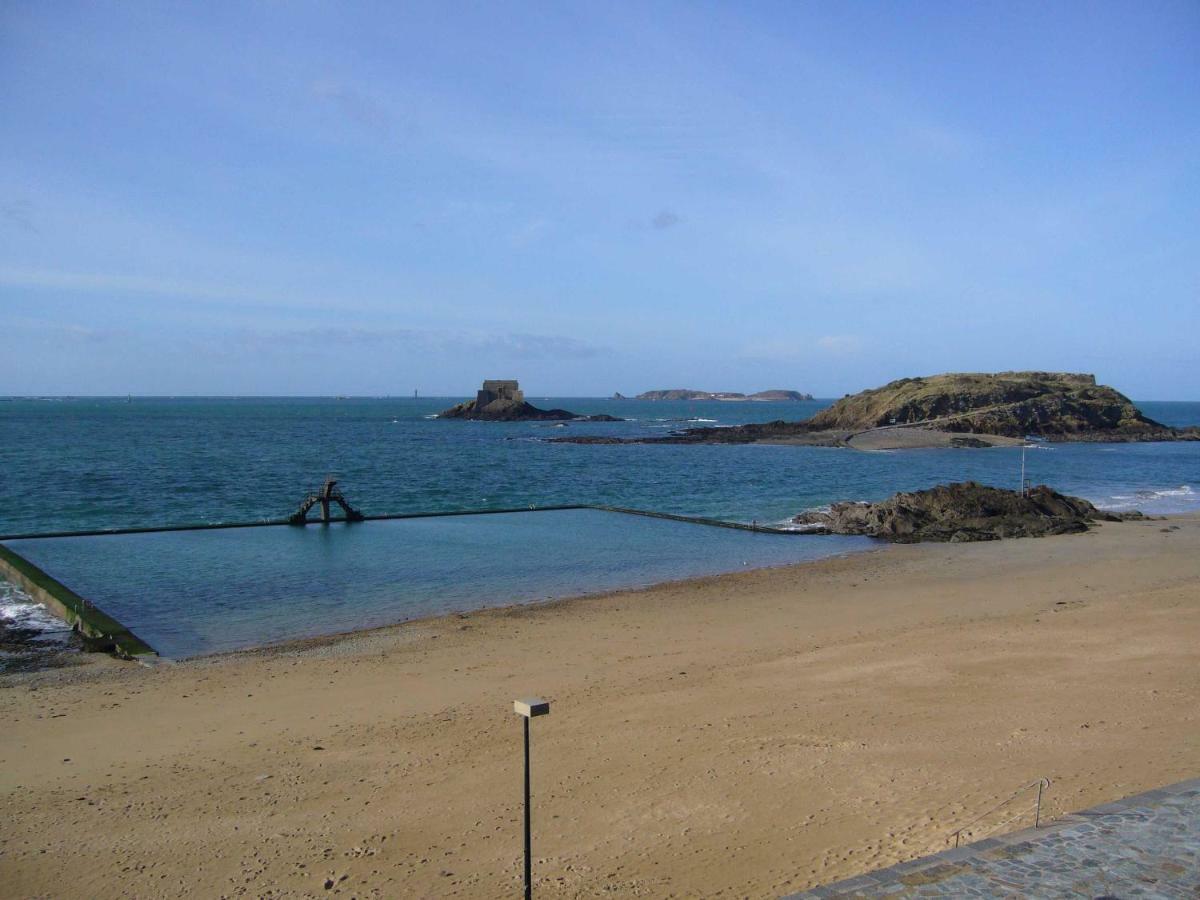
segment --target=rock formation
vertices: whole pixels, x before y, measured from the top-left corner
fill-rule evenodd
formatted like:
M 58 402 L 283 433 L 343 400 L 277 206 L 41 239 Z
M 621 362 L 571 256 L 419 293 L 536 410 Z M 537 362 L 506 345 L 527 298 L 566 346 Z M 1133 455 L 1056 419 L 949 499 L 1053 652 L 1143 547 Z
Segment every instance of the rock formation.
M 1015 491 L 966 482 L 937 486 L 928 490 L 897 494 L 879 503 L 842 502 L 833 504 L 828 512 L 808 512 L 794 517 L 794 524 L 811 526 L 814 532 L 870 536 L 901 543 L 927 541 L 960 542 L 1084 532 L 1094 522 L 1141 518 L 1141 513 L 1129 513 L 1119 516 L 1101 511 L 1086 500 L 1061 494 L 1044 485 L 1032 488 L 1023 495 Z
M 1005 372 L 994 374 L 947 374 L 921 378 L 906 378 L 842 399 L 807 421 L 811 429 L 860 431 L 881 427 L 916 424 L 952 432 L 1014 436 L 1037 435 L 1053 440 L 1104 439 L 1135 440 L 1171 439 L 1171 429 L 1144 416 L 1129 399 L 1109 386 L 1097 385 L 1094 375 L 1038 372 Z
M 790 422 L 781 420 L 723 428 L 689 428 L 665 436 L 627 439 L 631 441 L 665 443 L 744 443 L 765 442 L 858 447 L 862 449 L 933 447 L 976 447 L 1018 443 L 1028 435 L 1051 441 L 1083 441 L 1110 442 L 1200 440 L 1200 427 L 1172 428 L 1145 417 L 1128 398 L 1110 387 L 1097 384 L 1093 375 L 1037 372 L 1005 372 L 993 374 L 952 374 L 903 379 L 844 398 L 807 420 Z
M 516 380 L 486 380 L 474 400 L 464 402 L 440 413 L 438 418 L 455 418 L 492 421 L 560 421 L 565 420 L 618 422 L 622 419 L 606 415 L 582 416 L 563 409 L 542 410 L 526 402 Z

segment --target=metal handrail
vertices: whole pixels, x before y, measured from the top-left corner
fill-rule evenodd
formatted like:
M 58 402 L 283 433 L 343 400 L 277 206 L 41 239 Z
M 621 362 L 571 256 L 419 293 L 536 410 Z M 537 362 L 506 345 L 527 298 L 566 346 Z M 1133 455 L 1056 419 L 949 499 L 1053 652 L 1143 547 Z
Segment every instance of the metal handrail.
M 963 832 L 1013 801 L 1027 791 L 1036 786 L 1038 790 L 1035 809 L 1035 817 L 1034 828 L 1040 827 L 1040 813 L 1043 795 L 1044 791 L 1050 787 L 1052 781 L 1048 778 L 1042 777 L 1035 781 L 1021 787 L 1010 796 L 953 831 L 948 837 L 954 837 L 954 846 L 958 849 Z M 996 826 L 1001 827 L 1014 821 L 1024 815 L 1024 810 Z

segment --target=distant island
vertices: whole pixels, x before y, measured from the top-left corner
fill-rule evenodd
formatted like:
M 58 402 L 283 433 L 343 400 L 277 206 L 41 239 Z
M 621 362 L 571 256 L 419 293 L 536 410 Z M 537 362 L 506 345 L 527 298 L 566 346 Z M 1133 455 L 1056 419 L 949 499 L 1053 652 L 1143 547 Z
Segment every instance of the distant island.
M 778 421 L 721 428 L 690 428 L 660 437 L 618 439 L 609 437 L 563 439 L 559 440 L 593 443 L 641 442 L 668 443 L 776 443 L 850 447 L 866 450 L 901 449 L 928 447 L 985 447 L 1021 444 L 1028 435 L 1048 441 L 1080 441 L 1113 442 L 1200 440 L 1200 427 L 1176 429 L 1145 417 L 1128 398 L 1111 387 L 1097 384 L 1094 374 L 1032 372 L 958 373 L 902 379 L 846 397 L 806 421 Z
M 795 391 L 778 389 L 761 391 L 750 395 L 736 392 L 714 392 L 686 389 L 649 390 L 638 395 L 633 399 L 654 401 L 665 400 L 677 401 L 683 400 L 758 401 L 810 401 L 814 399 L 812 395 Z M 628 399 L 619 394 L 614 394 L 614 399 Z
M 517 421 L 561 421 L 565 420 L 611 422 L 624 421 L 616 417 L 605 415 L 582 416 L 563 409 L 543 410 L 526 402 L 517 380 L 485 380 L 475 399 L 463 402 L 438 414 L 438 418 L 455 418 L 471 420 L 512 422 Z

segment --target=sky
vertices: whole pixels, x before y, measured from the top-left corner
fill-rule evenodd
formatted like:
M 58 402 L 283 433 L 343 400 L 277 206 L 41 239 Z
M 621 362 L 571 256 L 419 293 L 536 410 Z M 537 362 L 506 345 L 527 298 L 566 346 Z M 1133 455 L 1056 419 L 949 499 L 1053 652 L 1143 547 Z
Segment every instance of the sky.
M 830 398 L 915 374 L 1030 369 L 1086 371 L 1138 399 L 1200 399 L 1200 2 L 846 2 L 310 3 L 48 3 L 7 0 L 0 16 L 0 394 L 467 395 L 485 378 L 519 378 L 530 395 L 597 396 L 673 387 L 743 391 L 786 387 Z

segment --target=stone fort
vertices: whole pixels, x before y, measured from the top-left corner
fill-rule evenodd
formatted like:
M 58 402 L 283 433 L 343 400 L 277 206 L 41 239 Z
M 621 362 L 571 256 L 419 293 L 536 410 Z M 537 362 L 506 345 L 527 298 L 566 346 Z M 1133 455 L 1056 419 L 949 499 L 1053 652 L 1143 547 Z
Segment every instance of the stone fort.
M 518 380 L 485 380 L 476 397 L 476 408 L 481 409 L 497 400 L 507 400 L 519 403 L 524 402 L 524 394 L 519 388 Z

